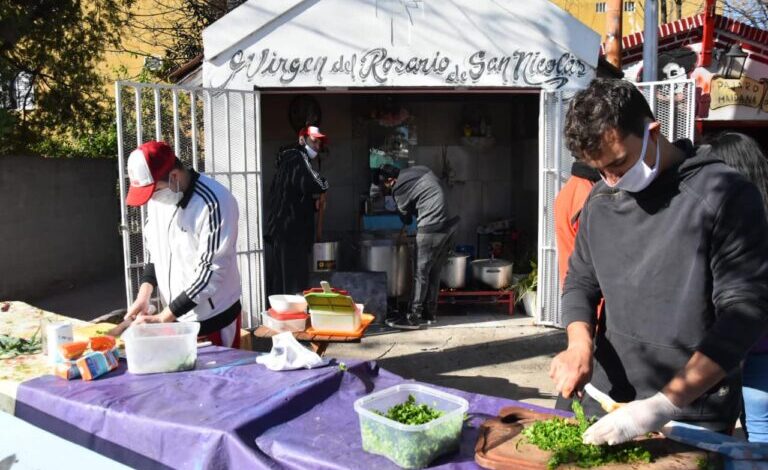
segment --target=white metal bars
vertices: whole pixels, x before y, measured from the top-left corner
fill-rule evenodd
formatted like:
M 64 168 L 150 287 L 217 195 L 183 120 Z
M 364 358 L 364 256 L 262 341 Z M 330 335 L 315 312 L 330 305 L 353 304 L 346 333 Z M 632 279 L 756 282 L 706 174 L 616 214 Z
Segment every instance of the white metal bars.
M 575 91 L 557 91 L 553 92 L 542 92 L 540 101 L 539 154 L 539 198 L 538 255 L 537 259 L 538 281 L 535 320 L 536 324 L 556 326 L 561 325 L 560 306 L 560 288 L 558 272 L 557 251 L 554 218 L 554 203 L 556 195 L 569 176 L 573 159 L 570 153 L 565 147 L 563 136 L 565 116 L 570 98 L 574 95 Z
M 538 271 L 537 306 L 535 322 L 542 325 L 561 326 L 560 292 L 554 223 L 554 200 L 562 185 L 570 175 L 570 167 L 573 161 L 571 154 L 565 147 L 562 139 L 565 114 L 573 92 L 542 92 L 540 107 L 539 208 Z M 647 99 L 657 120 L 661 125 L 662 134 L 672 141 L 684 138 L 694 140 L 695 112 L 695 83 L 691 80 L 670 82 L 651 82 L 635 84 Z
M 691 80 L 678 81 L 646 82 L 636 84 L 647 100 L 657 120 L 661 125 L 662 134 L 672 141 L 684 138 L 694 140 L 695 116 L 695 82 Z
M 244 322 L 249 328 L 253 326 L 253 317 L 265 309 L 264 286 L 264 252 L 262 230 L 262 173 L 260 143 L 260 96 L 258 92 L 221 90 L 127 82 L 117 82 L 115 86 L 121 207 L 121 230 L 123 237 L 127 305 L 135 298 L 146 259 L 142 232 L 145 215 L 141 209 L 126 206 L 124 202 L 129 182 L 125 170 L 127 155 L 140 143 L 150 140 L 163 140 L 173 147 L 177 155 L 185 164 L 214 178 L 230 190 L 238 202 L 240 213 L 237 249 L 242 285 L 242 300 L 245 317 Z M 154 133 L 145 133 L 145 129 L 153 129 Z

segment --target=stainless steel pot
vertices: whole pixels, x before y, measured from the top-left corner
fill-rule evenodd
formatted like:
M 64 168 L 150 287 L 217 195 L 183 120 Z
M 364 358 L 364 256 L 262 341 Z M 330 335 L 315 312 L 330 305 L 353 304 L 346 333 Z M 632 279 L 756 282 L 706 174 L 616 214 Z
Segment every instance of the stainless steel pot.
M 410 293 L 413 276 L 411 260 L 412 246 L 407 243 L 399 243 L 395 240 L 383 239 L 361 240 L 360 260 L 363 271 L 387 272 L 387 293 L 389 297 L 395 297 L 404 296 Z
M 332 271 L 336 269 L 336 264 L 338 259 L 339 249 L 339 242 L 318 242 L 313 245 L 313 259 L 312 270 L 316 272 Z
M 511 285 L 513 263 L 502 259 L 480 259 L 471 262 L 472 271 L 474 279 L 494 289 L 502 289 Z
M 441 270 L 441 274 L 440 279 L 443 284 L 450 289 L 460 289 L 466 286 L 466 266 L 469 254 L 453 253 L 448 256 Z

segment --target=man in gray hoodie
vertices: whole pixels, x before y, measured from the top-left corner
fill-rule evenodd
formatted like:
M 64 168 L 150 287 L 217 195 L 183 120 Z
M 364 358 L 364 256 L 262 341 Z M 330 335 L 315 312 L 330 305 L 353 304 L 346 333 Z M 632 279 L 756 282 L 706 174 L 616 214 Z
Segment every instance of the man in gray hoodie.
M 403 329 L 419 329 L 425 324 L 434 323 L 439 290 L 440 272 L 452 246 L 458 217 L 448 218 L 446 208 L 444 191 L 437 176 L 426 166 L 415 166 L 401 170 L 391 165 L 383 165 L 379 170 L 379 184 L 391 192 L 404 225 L 410 225 L 415 215 L 417 220 L 416 253 L 416 266 L 411 306 L 410 311 L 402 317 L 387 323 L 393 327 Z
M 684 421 L 726 433 L 732 428 L 740 409 L 741 360 L 768 328 L 768 227 L 759 191 L 740 174 L 708 155 L 709 147 L 694 148 L 689 141 L 668 142 L 639 89 L 627 81 L 598 78 L 574 96 L 566 118 L 565 140 L 573 155 L 599 171 L 603 181 L 596 184 L 582 210 L 574 253 L 570 258 L 562 297 L 563 322 L 567 329 L 568 347 L 552 361 L 550 374 L 563 398 L 579 395 L 587 381 L 625 405 L 605 415 L 584 433 L 584 442 L 594 444 L 616 444 L 658 429 L 671 420 Z M 585 397 L 583 404 L 588 414 L 604 415 L 596 401 Z M 596 308 L 602 295 L 606 307 L 595 336 Z

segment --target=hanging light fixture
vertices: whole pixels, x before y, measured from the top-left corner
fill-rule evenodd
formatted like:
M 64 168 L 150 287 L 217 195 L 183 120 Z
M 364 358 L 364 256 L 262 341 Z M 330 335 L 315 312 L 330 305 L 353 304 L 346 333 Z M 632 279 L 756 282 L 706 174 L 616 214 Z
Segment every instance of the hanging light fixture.
M 740 79 L 743 73 L 745 62 L 748 56 L 748 53 L 742 50 L 738 43 L 733 43 L 729 49 L 724 55 L 720 65 L 719 75 L 731 79 Z

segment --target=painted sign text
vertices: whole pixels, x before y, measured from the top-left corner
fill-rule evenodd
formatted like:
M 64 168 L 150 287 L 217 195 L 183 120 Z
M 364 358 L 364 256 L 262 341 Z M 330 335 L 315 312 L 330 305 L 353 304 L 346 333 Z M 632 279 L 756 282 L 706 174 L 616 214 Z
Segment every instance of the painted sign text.
M 321 87 L 328 76 L 346 76 L 353 82 L 376 86 L 390 84 L 395 77 L 407 75 L 436 77 L 447 85 L 460 86 L 483 82 L 485 77 L 493 77 L 499 86 L 520 86 L 562 88 L 571 80 L 583 77 L 590 71 L 584 62 L 567 52 L 557 57 L 550 57 L 539 51 L 517 50 L 508 55 L 497 55 L 484 50 L 475 51 L 460 63 L 438 51 L 428 55 L 403 57 L 392 55 L 388 49 L 382 47 L 361 52 L 334 56 L 283 56 L 278 51 L 267 48 L 247 54 L 241 50 L 234 53 L 228 61 L 228 75 L 218 83 L 210 83 L 215 88 L 225 88 L 234 80 L 244 80 L 257 86 L 262 82 L 276 80 L 282 85 L 288 86 L 300 78 L 305 84 L 307 79 Z

